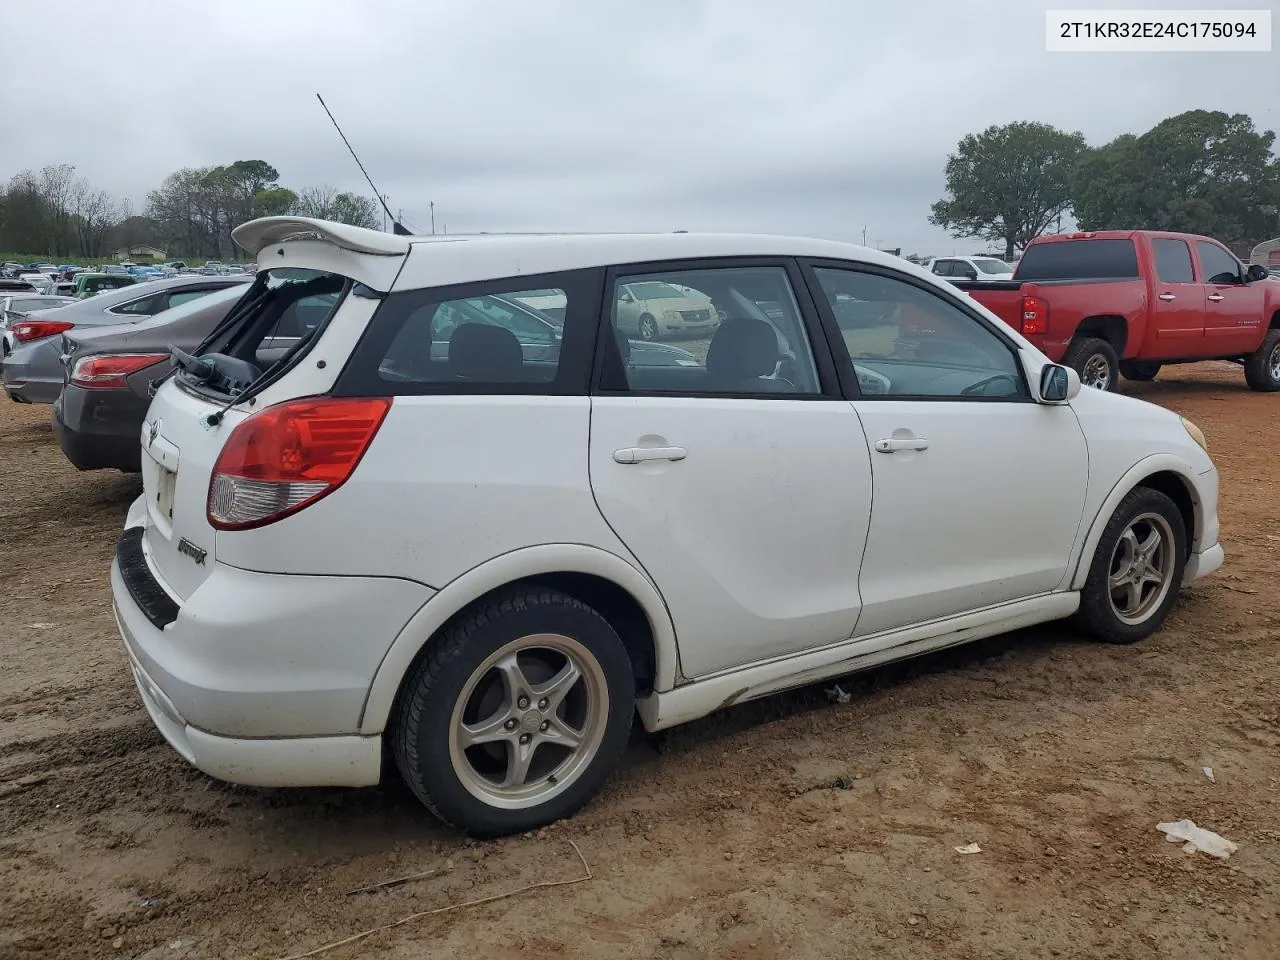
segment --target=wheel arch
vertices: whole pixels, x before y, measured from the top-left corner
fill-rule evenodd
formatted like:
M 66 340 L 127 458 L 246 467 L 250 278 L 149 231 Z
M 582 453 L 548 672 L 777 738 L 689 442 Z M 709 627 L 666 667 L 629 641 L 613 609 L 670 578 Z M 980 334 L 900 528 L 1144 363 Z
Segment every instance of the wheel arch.
M 1090 566 L 1104 530 L 1119 504 L 1134 489 L 1145 486 L 1159 491 L 1169 496 L 1177 506 L 1189 534 L 1187 544 L 1189 553 L 1198 553 L 1204 532 L 1204 511 L 1194 477 L 1194 472 L 1187 463 L 1174 455 L 1162 454 L 1146 458 L 1129 469 L 1113 487 L 1094 516 L 1076 560 L 1069 589 L 1081 590 L 1087 578 Z
M 1072 339 L 1083 337 L 1094 337 L 1108 342 L 1116 352 L 1117 357 L 1123 358 L 1129 337 L 1129 322 L 1121 315 L 1097 315 L 1084 318 L 1077 327 Z
M 667 606 L 651 581 L 631 563 L 600 548 L 575 544 L 557 544 L 522 548 L 489 560 L 454 579 L 430 598 L 403 627 L 384 656 L 374 676 L 361 713 L 360 730 L 365 736 L 383 733 L 404 681 L 420 652 L 451 619 L 494 592 L 521 582 L 559 589 L 598 610 L 618 632 L 633 661 L 638 677 L 643 677 L 648 691 L 673 689 L 680 674 L 674 627 Z

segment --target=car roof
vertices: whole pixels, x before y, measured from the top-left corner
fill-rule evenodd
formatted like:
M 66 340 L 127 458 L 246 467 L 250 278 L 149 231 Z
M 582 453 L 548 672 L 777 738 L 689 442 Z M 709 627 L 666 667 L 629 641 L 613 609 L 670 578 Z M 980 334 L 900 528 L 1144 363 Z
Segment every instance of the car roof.
M 238 244 L 255 254 L 271 244 L 301 239 L 322 239 L 350 251 L 378 256 L 403 256 L 419 247 L 442 251 L 466 251 L 466 256 L 514 259 L 529 256 L 538 261 L 573 261 L 580 266 L 717 256 L 832 256 L 900 266 L 901 258 L 853 244 L 812 238 L 743 233 L 482 233 L 408 237 L 298 216 L 268 216 L 239 225 L 231 234 Z M 535 269 L 523 269 L 519 273 L 535 273 Z

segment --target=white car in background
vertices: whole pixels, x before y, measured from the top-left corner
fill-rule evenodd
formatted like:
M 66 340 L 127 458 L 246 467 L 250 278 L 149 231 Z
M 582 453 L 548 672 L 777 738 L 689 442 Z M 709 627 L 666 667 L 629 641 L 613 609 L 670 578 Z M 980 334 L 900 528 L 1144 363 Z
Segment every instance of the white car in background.
M 1014 271 L 1013 266 L 1002 260 L 992 257 L 978 257 L 962 256 L 930 259 L 924 267 L 935 275 L 950 279 L 978 281 L 1004 281 L 1012 279 Z
M 303 218 L 271 217 L 241 225 L 232 236 L 261 261 L 240 308 L 158 387 L 141 431 L 143 493 L 130 507 L 110 574 L 116 617 L 141 698 L 159 731 L 188 762 L 221 779 L 264 786 L 373 786 L 389 757 L 416 796 L 444 820 L 480 836 L 525 831 L 573 813 L 596 792 L 623 752 L 635 715 L 653 732 L 735 703 L 1037 623 L 1071 616 L 1089 636 L 1129 644 L 1159 630 L 1183 585 L 1219 567 L 1218 476 L 1196 425 L 1152 403 L 1090 389 L 957 289 L 896 257 L 837 242 L 776 237 L 690 234 L 450 238 L 407 237 Z M 654 367 L 632 357 L 633 304 L 688 302 L 680 286 L 701 292 L 700 310 L 728 307 L 702 360 Z M 562 334 L 533 352 L 497 314 L 461 309 L 483 297 L 517 299 L 550 289 L 566 297 Z M 299 296 L 337 295 L 312 334 L 282 358 L 261 352 L 279 314 Z
M 650 341 L 665 337 L 709 335 L 721 321 L 710 298 L 703 292 L 657 280 L 622 284 L 616 303 L 617 323 L 620 331 Z

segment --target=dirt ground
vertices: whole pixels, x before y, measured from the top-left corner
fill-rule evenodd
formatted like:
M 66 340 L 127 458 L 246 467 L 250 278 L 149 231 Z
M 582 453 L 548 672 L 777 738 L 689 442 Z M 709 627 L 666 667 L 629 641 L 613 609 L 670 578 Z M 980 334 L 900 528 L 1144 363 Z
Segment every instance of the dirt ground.
M 138 481 L 115 473 L 79 474 L 62 459 L 43 408 L 0 406 L 0 958 L 288 957 L 419 912 L 425 915 L 323 954 L 328 957 L 772 959 L 776 958 L 1275 958 L 1280 950 L 1280 598 L 1270 579 L 1280 552 L 1280 398 L 1248 392 L 1236 367 L 1205 365 L 1171 370 L 1155 383 L 1125 387 L 1199 422 L 1222 472 L 1225 569 L 1187 591 L 1163 633 L 1133 648 L 1090 645 L 1060 625 L 1015 634 L 850 679 L 851 702 L 835 705 L 816 687 L 737 708 L 662 736 L 636 734 L 620 774 L 577 818 L 533 835 L 478 846 L 437 825 L 397 783 L 379 789 L 272 791 L 226 786 L 189 769 L 153 729 L 132 686 L 112 620 L 106 575 L 113 544 Z M 1157 822 L 1188 817 L 1241 845 L 1229 862 L 1184 852 L 1154 829 Z M 590 865 L 592 879 L 438 913 L 427 911 L 584 874 L 570 839 Z M 426 870 L 430 876 L 370 893 L 350 890 Z M 954 848 L 974 841 L 983 852 L 961 856 Z

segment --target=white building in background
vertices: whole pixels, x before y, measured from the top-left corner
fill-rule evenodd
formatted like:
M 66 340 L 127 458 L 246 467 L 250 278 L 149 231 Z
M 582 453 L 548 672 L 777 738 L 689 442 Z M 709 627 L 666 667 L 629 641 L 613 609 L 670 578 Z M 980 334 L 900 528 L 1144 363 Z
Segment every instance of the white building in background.
M 1248 262 L 1267 266 L 1280 266 L 1280 237 L 1263 242 L 1252 249 Z

